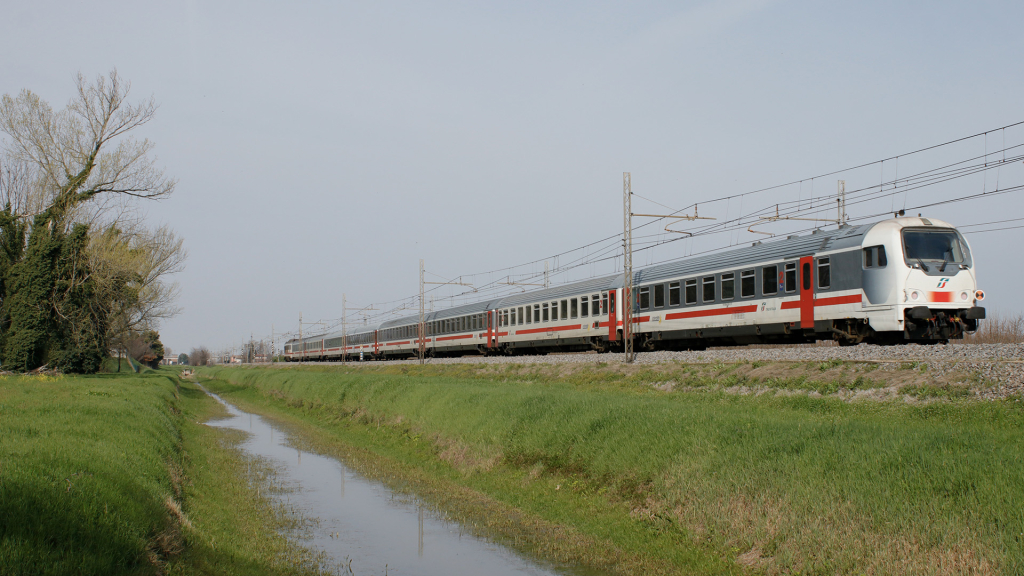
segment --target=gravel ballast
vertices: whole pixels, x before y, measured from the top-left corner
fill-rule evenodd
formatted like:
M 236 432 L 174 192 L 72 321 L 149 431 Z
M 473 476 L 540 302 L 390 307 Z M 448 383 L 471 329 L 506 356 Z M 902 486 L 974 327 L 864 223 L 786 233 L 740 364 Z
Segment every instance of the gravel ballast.
M 976 384 L 983 383 L 982 389 L 977 390 L 979 397 L 992 399 L 1024 394 L 1024 344 L 969 344 L 881 346 L 863 344 L 849 347 L 804 345 L 800 346 L 715 348 L 699 351 L 669 351 L 641 352 L 636 355 L 635 365 L 655 365 L 664 363 L 707 364 L 814 362 L 832 361 L 874 363 L 881 370 L 906 369 L 908 364 L 919 363 L 926 366 L 929 374 L 936 378 L 956 373 L 975 375 Z M 514 356 L 469 356 L 454 358 L 431 358 L 426 361 L 428 365 L 438 365 L 472 363 L 477 364 L 593 364 L 597 363 L 618 364 L 623 363 L 623 353 L 571 353 L 562 354 Z M 348 362 L 349 366 L 368 366 L 418 364 L 418 360 L 407 360 Z M 312 364 L 338 366 L 339 363 L 305 362 L 306 366 Z

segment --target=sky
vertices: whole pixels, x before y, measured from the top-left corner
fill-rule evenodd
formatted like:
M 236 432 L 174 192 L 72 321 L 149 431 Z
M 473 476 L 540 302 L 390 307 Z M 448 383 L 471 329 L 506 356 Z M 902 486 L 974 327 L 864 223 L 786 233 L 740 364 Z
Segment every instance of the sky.
M 622 232 L 622 172 L 631 172 L 635 212 L 662 213 L 705 202 L 699 213 L 722 221 L 775 205 L 833 192 L 841 178 L 852 191 L 1024 142 L 1024 125 L 914 155 L 912 151 L 1024 121 L 1024 37 L 1017 30 L 1024 14 L 1022 2 L 823 2 L 752 0 L 705 2 L 197 2 L 83 2 L 36 0 L 8 6 L 0 25 L 0 94 L 30 89 L 59 108 L 71 98 L 77 72 L 92 78 L 116 68 L 139 100 L 153 96 L 160 105 L 156 118 L 136 134 L 154 141 L 158 164 L 179 181 L 172 197 L 145 205 L 148 223 L 170 225 L 185 241 L 190 257 L 179 275 L 181 314 L 159 325 L 163 343 L 177 353 L 203 344 L 216 351 L 298 330 L 300 319 L 334 325 L 342 315 L 342 294 L 350 311 L 372 306 L 378 315 L 418 292 L 419 260 L 424 258 L 428 281 L 445 281 L 461 276 L 465 285 L 515 281 L 568 262 L 549 257 Z M 1022 280 L 1021 267 L 1005 265 L 1024 238 L 1024 228 L 969 234 L 988 309 L 1017 314 L 1024 306 L 1013 296 Z M 1024 164 L 1018 164 L 848 207 L 851 220 L 908 207 L 1024 184 Z M 930 216 L 961 225 L 1024 217 L 1022 194 L 1010 192 L 922 209 Z M 766 238 L 743 230 L 668 243 L 634 255 L 634 266 Z M 575 268 L 551 279 L 556 283 L 614 271 L 614 259 Z M 433 285 L 437 306 L 466 287 Z M 901 159 L 812 180 L 817 175 L 897 156 Z M 716 204 L 713 199 L 792 182 L 798 183 Z M 797 223 L 778 222 L 765 229 L 782 234 Z M 682 238 L 667 232 L 644 241 Z

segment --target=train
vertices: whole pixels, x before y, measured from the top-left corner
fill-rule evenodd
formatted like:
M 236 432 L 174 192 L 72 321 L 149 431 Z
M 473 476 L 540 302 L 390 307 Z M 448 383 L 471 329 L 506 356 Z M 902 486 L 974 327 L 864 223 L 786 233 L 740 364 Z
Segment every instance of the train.
M 287 361 L 383 360 L 418 357 L 421 352 L 428 357 L 536 354 L 571 352 L 614 352 L 624 350 L 623 323 L 625 302 L 631 301 L 633 349 L 639 351 L 704 349 L 710 346 L 807 343 L 830 339 L 840 345 L 926 343 L 946 343 L 976 330 L 985 317 L 984 292 L 978 288 L 973 255 L 964 236 L 948 222 L 919 216 L 893 218 L 862 225 L 845 224 L 831 230 L 816 229 L 807 234 L 757 242 L 718 253 L 686 258 L 634 270 L 632 296 L 625 294 L 623 274 L 611 275 L 428 312 L 421 327 L 419 314 L 287 341 L 283 355 Z

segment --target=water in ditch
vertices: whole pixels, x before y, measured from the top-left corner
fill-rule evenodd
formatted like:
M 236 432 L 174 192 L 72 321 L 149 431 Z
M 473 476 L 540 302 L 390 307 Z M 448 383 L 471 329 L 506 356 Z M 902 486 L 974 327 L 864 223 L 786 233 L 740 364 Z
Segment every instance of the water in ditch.
M 389 576 L 474 574 L 503 575 L 535 575 L 580 574 L 574 570 L 556 568 L 518 554 L 507 547 L 470 534 L 457 523 L 445 520 L 443 516 L 413 497 L 395 493 L 382 483 L 361 477 L 336 459 L 298 450 L 289 444 L 287 433 L 257 415 L 244 412 L 212 394 L 231 413 L 229 418 L 208 422 L 212 426 L 241 430 L 249 435 L 240 447 L 249 454 L 269 460 L 279 469 L 279 479 L 291 488 L 286 497 L 288 505 L 304 517 L 319 520 L 312 524 L 308 540 L 304 538 L 303 544 L 324 552 L 336 566 L 345 566 L 343 573 L 358 576 L 385 574 Z

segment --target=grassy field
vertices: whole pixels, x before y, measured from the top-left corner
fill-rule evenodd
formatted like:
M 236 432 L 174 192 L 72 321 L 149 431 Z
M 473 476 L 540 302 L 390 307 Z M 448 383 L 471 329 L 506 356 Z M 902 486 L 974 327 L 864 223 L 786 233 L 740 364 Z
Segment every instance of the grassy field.
M 147 371 L 143 373 L 86 377 L 0 376 L 0 575 L 164 574 L 312 574 L 316 557 L 288 542 L 278 531 L 293 522 L 256 490 L 273 484 L 273 469 L 246 461 L 233 446 L 239 439 L 196 422 L 221 414 L 222 407 L 189 383 L 180 383 L 171 371 Z
M 291 423 L 316 450 L 364 461 L 363 468 L 393 483 L 410 482 L 414 488 L 525 549 L 565 561 L 630 573 L 899 574 L 1016 574 L 1024 571 L 1024 412 L 1019 401 L 977 402 L 951 396 L 925 401 L 850 401 L 804 393 L 749 396 L 696 389 L 661 390 L 641 383 L 645 373 L 601 377 L 602 372 L 560 374 L 558 368 L 449 366 L 363 368 L 206 368 L 201 373 L 224 397 Z

